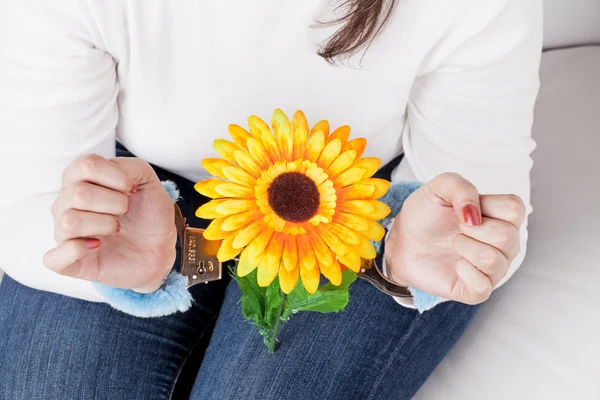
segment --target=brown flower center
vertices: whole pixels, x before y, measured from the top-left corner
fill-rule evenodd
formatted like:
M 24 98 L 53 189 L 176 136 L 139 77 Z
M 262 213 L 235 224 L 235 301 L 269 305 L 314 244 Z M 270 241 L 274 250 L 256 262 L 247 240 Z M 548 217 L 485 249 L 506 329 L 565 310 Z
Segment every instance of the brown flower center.
M 312 218 L 318 211 L 320 200 L 319 192 L 314 181 L 303 174 L 298 172 L 286 172 L 275 178 L 268 190 L 268 203 L 277 215 L 287 221 L 294 222 L 305 222 Z

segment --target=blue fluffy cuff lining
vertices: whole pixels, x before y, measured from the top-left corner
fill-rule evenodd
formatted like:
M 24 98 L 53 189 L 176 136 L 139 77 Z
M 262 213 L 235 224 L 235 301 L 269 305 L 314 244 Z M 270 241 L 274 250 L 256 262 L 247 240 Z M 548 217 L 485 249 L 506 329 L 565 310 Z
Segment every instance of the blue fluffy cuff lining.
M 381 221 L 382 226 L 387 226 L 391 224 L 401 209 L 406 199 L 415 191 L 424 184 L 420 182 L 394 182 L 391 186 L 388 192 L 380 200 L 386 203 L 391 209 L 390 215 L 385 219 Z M 416 309 L 421 313 L 430 309 L 442 302 L 446 299 L 437 296 L 431 295 L 411 286 L 409 289 L 413 297 L 413 302 Z M 380 243 L 376 243 L 376 247 L 379 252 Z
M 159 317 L 175 313 L 187 311 L 191 306 L 193 301 L 190 293 L 186 288 L 187 278 L 176 272 L 172 271 L 161 288 L 154 292 L 146 294 L 142 294 L 129 289 L 124 289 L 116 288 L 102 284 L 94 283 L 95 287 L 109 305 L 118 310 L 137 317 Z M 163 186 L 175 203 L 179 197 L 179 191 L 176 185 L 171 181 L 162 181 Z

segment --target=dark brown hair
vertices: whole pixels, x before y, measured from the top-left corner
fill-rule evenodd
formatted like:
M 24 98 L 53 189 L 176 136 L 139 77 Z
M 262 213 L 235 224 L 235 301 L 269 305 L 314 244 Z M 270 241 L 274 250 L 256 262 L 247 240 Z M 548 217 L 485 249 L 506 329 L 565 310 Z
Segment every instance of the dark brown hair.
M 320 23 L 321 26 L 325 26 L 342 25 L 328 41 L 323 45 L 318 54 L 332 64 L 342 58 L 347 58 L 357 53 L 363 49 L 366 51 L 376 36 L 380 33 L 392 16 L 396 6 L 397 0 L 346 0 L 337 8 L 347 8 L 348 12 L 341 18 L 328 22 Z

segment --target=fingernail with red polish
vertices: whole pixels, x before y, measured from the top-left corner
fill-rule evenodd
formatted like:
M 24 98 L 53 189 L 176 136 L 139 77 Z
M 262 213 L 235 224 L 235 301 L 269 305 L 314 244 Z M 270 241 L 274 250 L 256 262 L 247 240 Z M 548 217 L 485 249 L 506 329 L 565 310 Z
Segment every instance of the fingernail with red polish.
M 136 193 L 138 189 L 138 185 L 134 182 L 132 187 L 130 191 L 131 195 L 132 194 Z
M 121 228 L 121 224 L 118 220 L 116 226 L 116 231 L 117 233 L 120 232 Z
M 463 219 L 466 224 L 472 226 L 477 226 L 481 224 L 481 217 L 477 208 L 474 204 L 468 204 L 463 207 L 462 213 L 463 211 Z
M 98 239 L 88 239 L 85 241 L 86 247 L 87 247 L 91 249 L 97 249 L 100 245 L 100 240 Z

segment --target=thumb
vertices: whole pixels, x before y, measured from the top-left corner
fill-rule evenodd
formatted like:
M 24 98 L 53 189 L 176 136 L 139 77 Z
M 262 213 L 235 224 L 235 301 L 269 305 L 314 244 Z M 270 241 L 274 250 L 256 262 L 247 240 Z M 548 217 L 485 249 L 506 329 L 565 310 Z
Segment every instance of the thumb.
M 152 167 L 144 160 L 134 157 L 117 157 L 110 160 L 116 164 L 139 186 L 141 186 L 148 183 L 159 182 L 159 179 Z
M 428 184 L 436 196 L 448 204 L 452 206 L 461 223 L 472 226 L 476 226 L 482 224 L 481 207 L 479 197 L 479 193 L 476 187 L 470 182 L 457 173 L 444 173 L 431 180 Z

